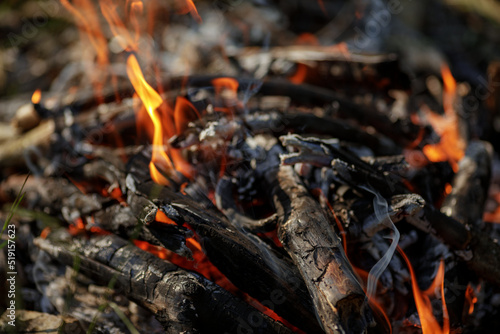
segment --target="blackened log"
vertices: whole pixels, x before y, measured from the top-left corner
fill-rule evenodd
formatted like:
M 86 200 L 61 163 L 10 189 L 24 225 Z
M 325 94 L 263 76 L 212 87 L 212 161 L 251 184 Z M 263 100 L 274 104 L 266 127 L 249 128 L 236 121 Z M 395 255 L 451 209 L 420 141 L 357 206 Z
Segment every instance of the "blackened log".
M 465 226 L 453 218 L 446 215 L 429 205 L 426 205 L 423 210 L 416 215 L 407 217 L 407 221 L 418 228 L 424 231 L 435 235 L 451 246 L 457 255 L 467 263 L 468 267 L 474 271 L 478 276 L 483 278 L 500 287 L 500 245 L 487 234 L 480 231 L 477 227 L 471 226 Z
M 186 245 L 186 238 L 192 237 L 193 233 L 185 227 L 157 222 L 154 221 L 154 213 L 152 217 L 153 220 L 148 223 L 135 216 L 130 207 L 124 207 L 118 204 L 103 209 L 93 214 L 93 224 L 90 226 L 96 226 L 104 230 L 112 232 L 126 239 L 137 239 L 148 242 L 153 245 L 164 247 L 181 256 L 192 259 L 192 252 Z M 153 224 L 154 228 L 149 227 Z
M 420 126 L 413 124 L 410 119 L 400 119 L 396 121 L 391 120 L 388 115 L 383 114 L 373 108 L 369 108 L 355 104 L 350 100 L 330 90 L 305 84 L 299 85 L 283 81 L 271 80 L 262 83 L 258 94 L 267 95 L 287 96 L 297 103 L 314 106 L 335 104 L 338 108 L 341 117 L 355 120 L 374 127 L 381 133 L 392 139 L 402 146 L 407 146 L 417 139 L 424 129 Z M 203 87 L 212 86 L 211 81 L 217 77 L 211 76 L 193 76 L 188 79 L 188 85 L 196 87 Z M 244 80 L 235 78 L 241 85 L 246 86 L 253 84 L 256 80 Z
M 446 197 L 440 210 L 443 213 L 457 220 L 463 224 L 469 224 L 476 225 L 482 221 L 484 206 L 488 193 L 491 171 L 492 149 L 491 144 L 481 141 L 471 141 L 468 146 L 465 155 L 459 163 L 459 169 L 452 182 L 452 189 L 450 194 Z
M 407 217 L 407 221 L 424 231 L 432 233 L 439 237 L 446 243 L 452 247 L 476 274 L 500 286 L 500 245 L 488 235 L 473 227 L 471 228 L 465 226 L 455 219 L 444 214 L 427 203 L 422 211 L 415 215 Z M 334 146 L 328 145 L 329 155 L 333 152 L 340 158 L 332 161 L 332 166 L 340 179 L 351 186 L 363 191 L 362 185 L 369 184 L 384 195 L 409 193 L 408 189 L 398 180 L 393 178 L 391 174 L 380 174 L 371 166 L 352 154 L 347 155 L 337 150 Z M 304 139 L 297 136 L 286 136 L 285 145 L 291 138 L 293 143 L 298 142 L 301 146 Z M 307 144 L 312 144 L 308 138 Z M 326 144 L 322 142 L 322 148 Z
M 466 226 L 478 226 L 482 221 L 484 206 L 487 197 L 491 172 L 491 157 L 493 149 L 489 143 L 476 140 L 469 142 L 465 155 L 459 163 L 459 169 L 452 182 L 452 189 L 450 194 L 446 197 L 440 210 L 443 213 L 455 219 Z M 466 272 L 463 272 L 464 264 L 459 262 L 452 268 L 451 273 L 455 274 L 457 278 L 451 281 L 450 286 L 455 296 L 448 305 L 451 324 L 459 324 L 462 319 L 462 313 L 465 302 L 466 289 L 469 278 Z
M 225 218 L 219 213 L 203 206 L 188 197 L 174 192 L 150 181 L 136 182 L 133 186 L 138 193 L 147 194 L 151 200 L 172 206 L 193 229 L 199 237 L 205 253 L 212 263 L 236 286 L 260 301 L 272 307 L 276 313 L 298 327 L 312 333 L 322 332 L 313 313 L 312 302 L 298 271 L 288 259 L 264 244 L 257 244 L 228 223 Z M 281 297 L 276 299 L 276 295 Z
M 35 244 L 59 261 L 69 266 L 74 266 L 76 257 L 79 271 L 103 285 L 109 285 L 129 298 L 153 312 L 169 334 L 188 333 L 236 332 L 247 331 L 258 333 L 292 333 L 289 329 L 235 297 L 219 286 L 198 274 L 184 270 L 143 250 L 114 235 L 109 235 L 102 237 L 96 237 L 87 242 L 76 242 L 72 245 L 41 239 L 36 239 Z
M 291 146 L 299 151 L 281 155 L 281 162 L 286 165 L 300 162 L 304 162 L 319 166 L 327 166 L 331 165 L 337 177 L 344 182 L 365 192 L 360 185 L 370 185 L 379 191 L 383 196 L 387 197 L 397 194 L 407 193 L 409 191 L 398 180 L 397 175 L 378 170 L 374 167 L 361 159 L 347 148 L 343 147 L 338 141 L 332 140 L 323 140 L 315 138 L 303 138 L 297 135 L 288 135 L 279 137 L 284 146 Z
M 267 173 L 267 182 L 272 185 L 274 201 L 278 210 L 279 222 L 278 236 L 281 242 L 299 269 L 306 283 L 313 300 L 315 307 L 324 329 L 328 333 L 361 333 L 374 324 L 372 314 L 365 295 L 343 250 L 340 238 L 335 233 L 320 206 L 310 195 L 290 166 L 281 166 L 277 175 L 272 172 Z
M 379 155 L 390 155 L 399 154 L 402 149 L 389 139 L 378 134 L 372 134 L 343 120 L 333 118 L 326 115 L 321 117 L 314 114 L 301 112 L 288 108 L 285 113 L 271 112 L 251 114 L 245 117 L 246 124 L 251 128 L 254 133 L 258 133 L 264 130 L 270 130 L 279 135 L 283 135 L 291 131 L 298 134 L 305 133 L 324 135 L 329 135 L 339 139 L 364 145 L 370 148 Z

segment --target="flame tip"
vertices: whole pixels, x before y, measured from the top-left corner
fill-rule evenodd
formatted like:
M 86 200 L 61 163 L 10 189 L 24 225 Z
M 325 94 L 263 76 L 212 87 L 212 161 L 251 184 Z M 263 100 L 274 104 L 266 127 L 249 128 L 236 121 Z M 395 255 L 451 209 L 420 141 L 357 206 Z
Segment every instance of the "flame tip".
M 38 104 L 40 102 L 41 98 L 41 91 L 42 90 L 39 89 L 35 90 L 32 96 L 31 100 L 33 104 Z

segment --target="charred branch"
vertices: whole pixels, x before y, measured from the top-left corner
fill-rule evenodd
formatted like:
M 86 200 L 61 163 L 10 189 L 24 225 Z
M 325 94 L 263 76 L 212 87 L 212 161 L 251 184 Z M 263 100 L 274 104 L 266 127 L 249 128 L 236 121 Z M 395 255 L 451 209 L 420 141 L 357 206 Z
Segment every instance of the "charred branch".
M 167 204 L 174 208 L 193 229 L 200 240 L 204 250 L 210 261 L 238 287 L 260 301 L 267 300 L 277 293 L 285 300 L 279 303 L 273 303 L 276 313 L 305 330 L 316 333 L 320 330 L 312 310 L 312 304 L 298 272 L 288 259 L 265 244 L 256 242 L 233 227 L 227 222 L 226 218 L 214 211 L 203 207 L 198 203 L 185 196 L 173 192 L 169 189 L 148 181 L 142 183 L 136 182 L 134 186 L 137 192 L 148 195 L 150 199 L 158 203 Z
M 183 270 L 172 264 L 138 248 L 117 236 L 110 235 L 102 237 L 96 237 L 87 242 L 68 244 L 41 239 L 35 240 L 38 246 L 59 261 L 69 266 L 73 266 L 77 257 L 79 264 L 79 271 L 103 285 L 110 285 L 144 307 L 152 311 L 165 328 L 166 333 L 205 333 L 207 327 L 220 332 L 228 331 L 233 332 L 249 330 L 259 333 L 288 333 L 292 332 L 280 323 L 268 317 L 232 295 L 225 290 L 198 274 Z
M 340 239 L 331 227 L 320 206 L 310 195 L 290 166 L 282 166 L 277 175 L 267 174 L 267 182 L 272 185 L 274 200 L 280 217 L 278 235 L 281 242 L 299 269 L 312 297 L 316 310 L 326 332 L 331 333 L 356 333 L 366 331 L 373 323 L 371 312 L 362 289 L 353 272 L 352 268 L 343 251 Z

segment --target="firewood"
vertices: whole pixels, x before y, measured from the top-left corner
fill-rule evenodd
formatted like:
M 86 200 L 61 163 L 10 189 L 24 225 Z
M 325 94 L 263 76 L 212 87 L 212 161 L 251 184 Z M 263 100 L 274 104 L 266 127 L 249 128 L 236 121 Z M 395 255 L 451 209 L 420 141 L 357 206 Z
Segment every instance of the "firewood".
M 311 300 L 296 268 L 291 264 L 290 260 L 263 244 L 257 244 L 228 223 L 225 217 L 217 212 L 202 206 L 188 197 L 174 192 L 150 181 L 138 182 L 136 179 L 135 188 L 138 193 L 145 194 L 152 200 L 172 206 L 192 228 L 200 239 L 205 253 L 212 263 L 239 288 L 259 300 L 269 301 L 270 296 L 278 294 L 284 298 L 283 302 L 272 302 L 276 313 L 302 329 L 312 332 L 320 331 L 318 324 L 312 310 Z
M 422 230 L 436 235 L 453 248 L 462 259 L 467 262 L 468 266 L 480 276 L 498 285 L 500 284 L 500 258 L 496 256 L 500 253 L 500 245 L 488 235 L 473 227 L 465 226 L 453 218 L 445 215 L 431 205 L 427 203 L 422 211 L 415 215 L 407 217 L 408 222 Z M 298 136 L 283 136 L 284 144 L 289 144 L 301 146 L 305 145 L 314 152 L 319 152 L 318 147 L 328 147 L 328 152 L 320 155 L 324 157 L 334 154 L 339 157 L 332 162 L 333 168 L 341 180 L 351 186 L 363 191 L 363 187 L 358 186 L 368 183 L 383 193 L 389 194 L 393 193 L 404 194 L 410 191 L 399 181 L 385 174 L 380 174 L 372 167 L 354 155 L 346 153 L 327 143 L 316 140 L 305 140 Z M 290 155 L 285 155 L 282 159 L 286 162 Z M 292 159 L 296 156 L 292 154 Z M 475 152 L 475 149 L 470 151 Z M 301 159 L 299 154 L 298 159 Z
M 78 241 L 68 244 L 61 240 L 53 241 L 37 238 L 35 244 L 58 261 L 72 267 L 76 258 L 79 264 L 79 271 L 103 285 L 109 285 L 152 312 L 164 327 L 166 333 L 205 333 L 213 331 L 222 332 L 252 331 L 256 333 L 292 333 L 286 327 L 233 296 L 225 290 L 199 274 L 184 270 L 143 250 L 114 235 L 95 237 L 88 241 Z
M 430 130 L 414 124 L 408 119 L 399 119 L 395 121 L 391 120 L 387 115 L 369 108 L 355 104 L 350 100 L 341 96 L 337 93 L 327 89 L 305 84 L 301 85 L 295 85 L 288 82 L 273 80 L 263 82 L 258 94 L 266 95 L 285 96 L 290 97 L 293 102 L 305 105 L 321 105 L 325 106 L 330 105 L 335 105 L 340 117 L 355 120 L 364 125 L 369 125 L 374 127 L 377 131 L 391 139 L 402 146 L 408 145 L 418 138 L 422 131 L 428 131 Z M 215 77 L 207 76 L 191 76 L 188 80 L 188 84 L 194 87 L 203 87 L 210 86 L 212 81 Z M 235 79 L 242 85 L 251 85 L 253 81 L 249 80 Z
M 298 267 L 312 297 L 315 307 L 324 329 L 327 333 L 362 332 L 374 324 L 371 311 L 363 291 L 353 272 L 353 270 L 344 253 L 340 239 L 335 233 L 319 205 L 310 195 L 290 166 L 281 166 L 277 175 L 272 172 L 267 173 L 267 182 L 271 185 L 275 205 L 278 209 L 279 225 L 278 236 L 285 249 Z

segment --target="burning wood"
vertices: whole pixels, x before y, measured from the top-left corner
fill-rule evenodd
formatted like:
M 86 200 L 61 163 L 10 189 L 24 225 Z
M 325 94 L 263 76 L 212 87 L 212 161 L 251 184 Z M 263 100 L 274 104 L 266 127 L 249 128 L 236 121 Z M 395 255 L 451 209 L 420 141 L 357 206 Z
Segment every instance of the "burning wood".
M 466 102 L 475 93 L 466 75 L 456 81 L 444 60 L 424 68 L 402 52 L 367 52 L 360 44 L 359 26 L 335 41 L 319 29 L 338 26 L 334 15 L 357 17 L 351 24 L 370 28 L 370 16 L 385 13 L 378 0 L 363 8 L 339 1 L 298 2 L 294 8 L 275 1 L 259 7 L 253 2 L 157 1 L 61 0 L 61 8 L 71 13 L 88 48 L 81 56 L 81 67 L 62 70 L 51 89 L 37 90 L 31 100 L 22 98 L 16 112 L 1 120 L 14 136 L 0 142 L 1 198 L 7 203 L 24 194 L 16 215 L 0 214 L 16 232 L 16 261 L 12 262 L 12 251 L 0 252 L 0 265 L 16 263 L 26 309 L 23 318 L 31 311 L 63 314 L 51 320 L 81 321 L 74 330 L 185 333 L 404 333 L 421 331 L 426 334 L 477 331 L 496 316 L 500 284 L 500 229 L 487 221 L 500 222 L 500 182 L 493 124 L 481 124 L 481 111 L 469 112 Z M 491 107 L 486 118 L 494 120 L 498 107 L 493 96 L 485 96 L 481 108 Z M 371 39 L 377 46 L 391 32 L 387 30 Z M 302 31 L 317 20 L 316 35 Z M 494 75 L 487 81 L 489 91 L 497 91 Z M 266 37 L 265 30 L 281 35 Z M 59 326 L 68 332 L 68 322 Z M 180 44 L 178 36 L 188 39 Z

